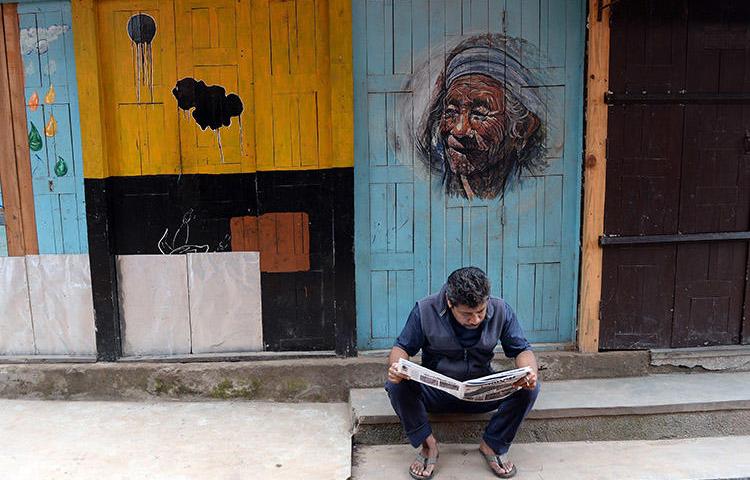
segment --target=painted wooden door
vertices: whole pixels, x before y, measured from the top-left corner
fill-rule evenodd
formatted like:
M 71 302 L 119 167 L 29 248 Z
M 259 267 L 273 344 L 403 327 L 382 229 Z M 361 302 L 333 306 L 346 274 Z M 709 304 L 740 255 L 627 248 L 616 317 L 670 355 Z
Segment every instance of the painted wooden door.
M 750 92 L 750 43 L 750 4 L 741 0 L 727 1 L 714 5 L 696 0 L 644 1 L 619 4 L 612 11 L 611 90 L 623 100 L 609 107 L 609 140 L 604 228 L 607 236 L 628 237 L 629 244 L 606 246 L 603 258 L 601 345 L 603 349 L 677 348 L 748 343 L 748 308 L 750 301 L 747 278 L 749 242 L 740 240 L 750 232 L 750 131 L 750 106 L 736 99 Z M 645 92 L 662 98 L 643 96 L 636 102 L 625 102 L 630 92 Z
M 21 49 L 24 67 L 24 81 L 32 176 L 39 249 L 41 254 L 66 253 L 86 253 L 88 248 L 83 183 L 82 148 L 81 143 L 70 2 L 23 3 L 18 6 Z
M 579 214 L 584 12 L 582 1 L 547 0 L 353 0 L 355 104 L 355 239 L 358 334 L 359 349 L 390 348 L 416 300 L 439 289 L 450 272 L 462 266 L 475 265 L 487 272 L 493 284 L 493 293 L 502 296 L 515 308 L 531 342 L 572 342 L 576 308 Z M 498 39 L 501 35 L 527 47 L 519 51 L 519 61 L 538 82 L 522 85 L 541 100 L 540 120 L 546 132 L 546 169 L 522 176 L 520 185 L 490 199 L 449 194 L 443 184 L 443 174 L 425 165 L 424 156 L 415 141 L 420 125 L 428 115 L 430 101 L 424 99 L 435 88 L 435 80 L 445 69 L 451 50 L 465 40 L 489 34 Z

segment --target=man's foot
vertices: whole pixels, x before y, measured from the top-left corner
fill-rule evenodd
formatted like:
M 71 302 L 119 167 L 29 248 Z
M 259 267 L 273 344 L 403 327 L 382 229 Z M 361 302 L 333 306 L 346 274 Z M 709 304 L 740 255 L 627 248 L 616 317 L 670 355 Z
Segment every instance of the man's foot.
M 423 442 L 421 451 L 416 460 L 410 465 L 409 472 L 412 477 L 419 480 L 432 478 L 436 467 L 436 461 L 439 454 L 436 440 L 432 434 Z
M 498 478 L 511 478 L 516 474 L 517 470 L 514 464 L 507 459 L 505 455 L 497 455 L 495 451 L 483 440 L 481 441 L 479 449 L 485 458 L 489 467 Z

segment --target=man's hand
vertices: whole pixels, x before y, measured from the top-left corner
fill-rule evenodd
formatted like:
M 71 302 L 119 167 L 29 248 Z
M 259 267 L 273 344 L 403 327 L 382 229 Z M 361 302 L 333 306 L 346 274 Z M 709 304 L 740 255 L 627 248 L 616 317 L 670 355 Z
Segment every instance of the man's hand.
M 534 353 L 530 350 L 524 351 L 515 358 L 515 364 L 517 368 L 530 367 L 532 371 L 523 378 L 514 383 L 514 386 L 530 390 L 536 389 L 538 366 Z
M 398 363 L 399 359 L 403 358 L 408 360 L 409 356 L 407 352 L 397 346 L 394 346 L 391 351 L 389 355 L 388 361 L 389 365 L 388 372 L 388 380 L 392 383 L 399 383 L 403 380 L 409 380 L 409 377 L 405 375 L 398 372 Z
M 536 388 L 537 380 L 537 376 L 536 372 L 532 371 L 525 376 L 514 383 L 514 386 L 526 389 L 532 390 Z
M 409 377 L 406 375 L 398 372 L 398 362 L 393 362 L 390 366 L 388 370 L 388 381 L 395 384 L 399 383 L 403 380 L 409 380 Z

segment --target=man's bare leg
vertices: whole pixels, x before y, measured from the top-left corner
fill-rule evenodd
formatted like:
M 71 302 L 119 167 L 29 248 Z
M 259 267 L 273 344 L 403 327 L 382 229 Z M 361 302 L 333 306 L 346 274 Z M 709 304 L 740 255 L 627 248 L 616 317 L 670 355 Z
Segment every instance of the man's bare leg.
M 422 444 L 422 455 L 426 458 L 437 457 L 438 453 L 438 446 L 434 435 L 430 434 Z M 416 460 L 410 467 L 410 469 L 415 475 L 419 476 L 428 477 L 433 472 L 435 465 L 433 464 L 425 466 L 424 464 Z
M 490 462 L 489 464 L 492 469 L 497 473 L 501 475 L 508 474 L 513 468 L 513 463 L 509 461 L 506 464 L 507 469 L 505 469 L 496 462 Z M 482 454 L 487 455 L 496 455 L 496 452 L 483 440 L 482 440 L 479 447 Z

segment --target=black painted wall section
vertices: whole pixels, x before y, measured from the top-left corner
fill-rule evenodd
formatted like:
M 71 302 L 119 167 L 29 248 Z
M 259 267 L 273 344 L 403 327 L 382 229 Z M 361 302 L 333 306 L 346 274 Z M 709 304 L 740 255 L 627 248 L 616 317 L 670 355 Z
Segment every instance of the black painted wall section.
M 118 356 L 120 343 L 114 263 L 114 255 L 131 254 L 160 254 L 159 241 L 163 238 L 175 248 L 186 244 L 198 247 L 208 246 L 209 251 L 231 250 L 230 221 L 231 217 L 254 216 L 277 212 L 305 212 L 309 215 L 310 270 L 305 272 L 261 273 L 264 341 L 268 350 L 279 351 L 306 350 L 333 350 L 342 355 L 354 355 L 356 350 L 353 243 L 354 239 L 353 196 L 353 168 L 291 172 L 261 172 L 253 174 L 192 175 L 169 175 L 109 178 L 105 180 L 86 179 L 87 210 L 97 326 L 100 316 L 110 318 L 108 326 L 118 326 L 101 332 L 103 348 Z M 183 222 L 187 223 L 189 233 L 184 227 L 173 241 Z
M 121 356 L 121 332 L 119 320 L 117 277 L 115 258 L 112 254 L 113 249 L 112 240 L 113 225 L 106 182 L 102 179 L 86 179 L 84 184 L 85 190 L 90 267 L 92 284 L 92 291 L 95 320 L 97 352 L 98 360 L 113 361 Z

